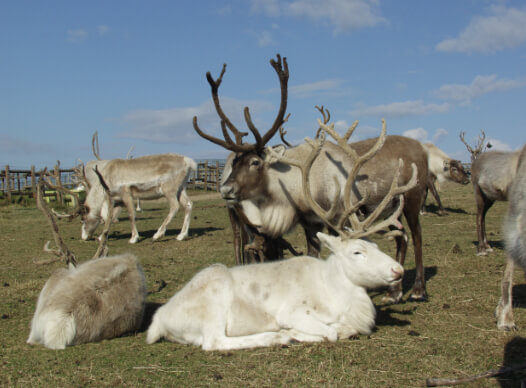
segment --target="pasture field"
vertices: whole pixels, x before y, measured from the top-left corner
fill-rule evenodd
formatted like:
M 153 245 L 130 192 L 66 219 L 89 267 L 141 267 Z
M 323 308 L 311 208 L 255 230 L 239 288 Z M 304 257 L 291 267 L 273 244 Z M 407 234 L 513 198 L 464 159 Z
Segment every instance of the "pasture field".
M 146 345 L 144 331 L 154 310 L 165 302 L 199 270 L 217 261 L 234 266 L 231 229 L 224 203 L 221 199 L 195 199 L 189 238 L 182 242 L 175 240 L 182 224 L 182 214 L 178 213 L 162 240 L 154 243 L 151 238 L 167 212 L 165 202 L 142 202 L 143 212 L 138 214 L 137 223 L 141 238 L 137 244 L 129 246 L 129 224 L 124 211 L 118 224 L 113 224 L 109 242 L 110 254 L 131 251 L 138 256 L 145 270 L 149 291 L 146 322 L 142 331 L 125 337 L 55 351 L 25 343 L 39 292 L 52 271 L 65 264 L 59 262 L 42 266 L 34 265 L 33 259 L 50 257 L 42 251 L 45 242 L 52 239 L 51 231 L 44 216 L 36 208 L 13 205 L 0 207 L 0 344 L 0 386 L 74 386 L 273 386 L 420 387 L 428 377 L 465 377 L 526 362 L 526 288 L 522 271 L 516 269 L 514 293 L 515 320 L 520 329 L 514 333 L 497 331 L 494 313 L 500 294 L 500 283 L 505 263 L 501 231 L 502 218 L 506 210 L 507 203 L 496 203 L 487 215 L 488 238 L 496 251 L 486 257 L 476 257 L 475 206 L 471 186 L 447 185 L 441 192 L 442 200 L 450 215 L 441 217 L 432 212 L 422 218 L 428 302 L 406 302 L 396 305 L 381 305 L 382 289 L 370 292 L 377 307 L 377 328 L 372 335 L 330 343 L 304 343 L 242 351 L 204 352 L 200 348 L 166 342 Z M 58 223 L 63 237 L 81 262 L 95 253 L 96 241 L 80 241 L 80 225 L 78 221 Z M 516 387 L 525 375 L 517 372 L 495 378 L 478 380 L 469 386 Z M 406 301 L 414 276 L 413 252 L 410 247 L 405 268 L 404 289 Z M 298 250 L 306 252 L 302 229 L 296 229 L 287 238 Z M 394 255 L 394 242 L 378 239 L 379 246 L 388 254 Z

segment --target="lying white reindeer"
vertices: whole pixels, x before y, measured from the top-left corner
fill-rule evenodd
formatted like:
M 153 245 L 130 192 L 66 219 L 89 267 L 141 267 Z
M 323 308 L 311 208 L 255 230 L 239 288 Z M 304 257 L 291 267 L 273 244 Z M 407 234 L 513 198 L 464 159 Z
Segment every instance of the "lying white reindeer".
M 162 338 L 181 343 L 199 345 L 205 350 L 220 350 L 249 348 L 288 343 L 292 340 L 303 341 L 332 341 L 358 334 L 370 334 L 375 324 L 376 310 L 365 289 L 390 285 L 401 280 L 404 271 L 401 265 L 378 249 L 375 244 L 362 240 L 347 240 L 318 233 L 318 237 L 333 253 L 325 260 L 304 256 L 283 261 L 234 267 L 229 269 L 219 263 L 201 271 L 165 305 L 156 312 L 147 334 L 147 343 L 153 343 Z
M 365 289 L 387 286 L 400 281 L 404 272 L 402 266 L 390 257 L 379 250 L 375 244 L 352 237 L 367 235 L 383 229 L 388 225 L 400 226 L 398 220 L 403 204 L 400 196 L 400 206 L 388 219 L 368 229 L 374 219 L 380 215 L 387 205 L 392 203 L 393 196 L 407 190 L 416 184 L 416 169 L 413 165 L 413 177 L 405 187 L 396 187 L 400 169 L 395 173 L 391 189 L 379 208 L 368 218 L 360 222 L 353 214 L 358 208 L 359 203 L 354 206 L 346 201 L 346 213 L 349 218 L 342 218 L 337 224 L 331 223 L 329 215 L 335 213 L 332 207 L 327 213 L 315 203 L 309 190 L 309 171 L 324 141 L 323 137 L 316 143 L 311 143 L 314 153 L 308 161 L 302 163 L 291 161 L 287 162 L 302 169 L 304 194 L 315 210 L 340 236 L 334 237 L 321 233 L 316 235 L 332 253 L 326 261 L 306 256 L 293 258 L 283 261 L 228 268 L 220 264 L 213 265 L 201 271 L 163 306 L 157 310 L 147 333 L 147 343 L 151 344 L 162 338 L 176 342 L 201 346 L 205 350 L 221 350 L 249 348 L 288 343 L 292 340 L 303 341 L 334 341 L 357 334 L 370 334 L 375 324 L 375 308 Z M 356 161 L 356 168 L 348 179 L 354 181 L 360 165 L 374 155 L 374 151 Z M 345 188 L 346 198 L 350 198 L 350 184 Z M 353 228 L 352 232 L 345 228 L 348 219 Z
M 113 338 L 140 329 L 144 313 L 146 293 L 146 285 L 143 271 L 135 256 L 131 254 L 115 256 L 92 260 L 86 262 L 77 267 L 70 265 L 69 269 L 62 268 L 55 271 L 48 280 L 40 293 L 31 326 L 31 330 L 27 343 L 32 344 L 41 344 L 51 349 L 63 349 L 67 346 Z

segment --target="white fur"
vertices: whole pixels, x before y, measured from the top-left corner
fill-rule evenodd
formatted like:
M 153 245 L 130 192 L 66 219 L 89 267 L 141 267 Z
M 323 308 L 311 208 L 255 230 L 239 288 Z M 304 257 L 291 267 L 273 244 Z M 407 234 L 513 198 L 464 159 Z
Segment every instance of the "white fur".
M 75 268 L 71 265 L 69 269 L 60 269 L 54 272 L 44 286 L 39 296 L 35 313 L 32 321 L 30 334 L 27 343 L 32 344 L 42 344 L 51 349 L 64 349 L 66 346 L 112 338 L 139 329 L 143 318 L 146 293 L 146 287 L 143 271 L 135 256 L 130 254 L 125 254 L 86 262 Z
M 163 306 L 156 311 L 147 334 L 147 343 L 153 343 L 162 338 L 176 342 L 201 346 L 206 350 L 222 350 L 260 347 L 287 343 L 292 340 L 303 341 L 334 341 L 357 334 L 370 334 L 375 322 L 375 308 L 365 289 L 388 285 L 398 282 L 402 277 L 403 269 L 396 261 L 380 251 L 375 244 L 362 240 L 347 240 L 318 233 L 318 237 L 333 253 L 325 260 L 304 256 L 282 261 L 228 268 L 220 264 L 213 265 L 199 272 Z

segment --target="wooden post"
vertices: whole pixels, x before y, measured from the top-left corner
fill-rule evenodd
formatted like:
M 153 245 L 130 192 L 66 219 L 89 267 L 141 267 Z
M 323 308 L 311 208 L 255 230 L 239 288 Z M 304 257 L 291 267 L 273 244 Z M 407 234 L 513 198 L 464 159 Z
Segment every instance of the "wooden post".
M 6 165 L 5 168 L 5 186 L 7 189 L 7 195 L 8 203 L 11 203 L 11 191 L 9 175 L 9 165 Z
M 62 187 L 60 169 L 60 162 L 58 159 L 55 167 L 53 175 L 54 175 L 55 183 L 56 186 Z M 64 206 L 64 197 L 63 193 L 59 190 L 56 191 L 56 196 L 57 204 L 60 203 L 60 205 Z
M 37 199 L 36 198 L 37 194 L 36 181 L 35 167 L 33 164 L 31 167 L 31 185 L 33 198 Z
M 219 162 L 220 161 L 216 160 L 216 178 L 215 176 L 216 182 L 216 191 L 219 192 L 220 190 L 220 184 L 219 175 L 220 177 L 219 170 Z
M 206 160 L 205 163 L 204 180 L 204 185 L 205 191 L 208 191 L 208 181 L 209 173 L 208 160 Z

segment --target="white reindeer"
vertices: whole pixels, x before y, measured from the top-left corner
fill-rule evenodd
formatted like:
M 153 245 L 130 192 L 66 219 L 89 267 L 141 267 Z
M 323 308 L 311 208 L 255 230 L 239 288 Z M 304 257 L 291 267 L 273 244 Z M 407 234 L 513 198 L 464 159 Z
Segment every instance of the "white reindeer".
M 197 169 L 196 163 L 190 158 L 175 154 L 159 154 L 127 159 L 114 159 L 107 161 L 94 161 L 95 165 L 102 164 L 101 174 L 112 198 L 124 202 L 128 212 L 132 231 L 129 243 L 136 243 L 140 237 L 135 224 L 135 213 L 132 198 L 153 199 L 164 197 L 168 200 L 170 208 L 169 213 L 153 237 L 154 241 L 164 236 L 167 226 L 173 218 L 181 205 L 185 212 L 183 226 L 177 239 L 182 240 L 187 237 L 191 217 L 192 203 L 186 192 L 186 186 L 188 178 L 191 172 Z M 82 228 L 82 240 L 90 239 L 102 219 L 105 223 L 109 216 L 104 199 L 105 195 L 103 185 L 99 182 L 90 187 L 84 203 L 89 212 L 83 217 Z M 86 168 L 86 176 L 90 173 Z
M 63 349 L 67 346 L 113 338 L 139 329 L 143 318 L 146 294 L 146 285 L 143 271 L 135 256 L 130 253 L 116 256 L 87 261 L 79 266 L 59 269 L 54 272 L 45 284 L 39 296 L 35 313 L 32 321 L 30 334 L 27 343 L 32 344 L 41 344 L 51 349 Z
M 249 348 L 288 343 L 292 340 L 303 341 L 334 341 L 357 334 L 370 334 L 375 322 L 375 308 L 365 289 L 391 285 L 400 282 L 403 274 L 403 267 L 389 256 L 381 252 L 375 244 L 357 238 L 383 229 L 390 225 L 401 227 L 398 221 L 403 207 L 403 198 L 400 194 L 416 185 L 416 167 L 409 185 L 397 187 L 401 164 L 394 176 L 391 188 L 381 205 L 373 215 L 361 221 L 354 215 L 360 204 L 345 203 L 345 217 L 340 217 L 335 224 L 330 215 L 334 216 L 335 209 L 323 210 L 312 198 L 309 181 L 309 171 L 323 144 L 324 136 L 318 142 L 310 142 L 313 151 L 307 162 L 281 159 L 302 170 L 304 194 L 315 210 L 341 236 L 335 237 L 318 232 L 317 236 L 332 253 L 327 260 L 304 256 L 277 262 L 255 264 L 228 268 L 220 264 L 213 265 L 201 271 L 163 306 L 157 310 L 147 333 L 147 343 L 151 344 L 162 338 L 176 342 L 201 346 L 205 350 L 220 350 Z M 397 211 L 386 220 L 375 225 L 371 224 L 393 200 L 396 194 L 400 202 Z M 347 184 L 345 198 L 350 198 L 351 184 Z M 348 182 L 353 182 L 358 172 L 356 167 Z M 360 158 L 356 165 L 362 165 L 374 152 L 366 158 Z M 346 227 L 350 223 L 352 231 Z

